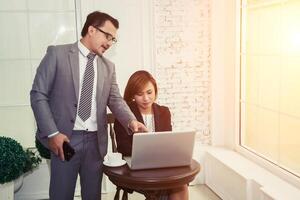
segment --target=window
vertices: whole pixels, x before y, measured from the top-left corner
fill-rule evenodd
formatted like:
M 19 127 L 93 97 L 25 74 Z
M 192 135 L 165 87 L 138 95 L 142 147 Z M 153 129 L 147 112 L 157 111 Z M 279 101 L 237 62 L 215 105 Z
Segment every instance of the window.
M 42 58 L 45 54 L 47 46 L 52 45 L 72 42 L 76 41 L 77 35 L 77 23 L 76 19 L 77 9 L 75 5 L 78 0 L 58 1 L 47 0 L 45 1 L 21 1 L 17 4 L 10 1 L 1 2 L 0 15 L 0 23 L 1 29 L 0 36 L 0 92 L 0 135 L 11 137 L 15 139 L 25 147 L 34 146 L 36 127 L 35 122 L 30 105 L 29 95 L 36 70 Z
M 295 175 L 300 177 L 300 71 L 300 0 L 244 0 L 242 3 L 241 38 L 241 56 L 240 109 L 240 145 Z

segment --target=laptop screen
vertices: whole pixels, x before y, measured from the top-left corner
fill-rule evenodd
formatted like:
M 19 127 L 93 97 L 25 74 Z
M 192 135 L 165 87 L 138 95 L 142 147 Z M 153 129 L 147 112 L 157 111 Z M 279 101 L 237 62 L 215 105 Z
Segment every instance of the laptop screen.
M 193 152 L 195 137 L 195 130 L 189 130 L 187 131 L 178 131 L 158 132 L 136 133 L 133 136 L 131 164 L 127 163 L 131 169 L 147 169 L 169 167 L 174 167 L 188 165 L 191 163 Z M 129 158 L 124 158 L 127 160 Z

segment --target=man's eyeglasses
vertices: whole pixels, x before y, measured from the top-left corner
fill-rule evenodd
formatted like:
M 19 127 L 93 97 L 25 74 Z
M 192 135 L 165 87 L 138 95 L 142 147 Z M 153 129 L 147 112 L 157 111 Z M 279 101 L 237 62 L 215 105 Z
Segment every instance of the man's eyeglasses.
M 114 45 L 117 41 L 117 39 L 111 35 L 111 34 L 106 32 L 95 26 L 93 27 L 96 29 L 105 35 L 105 36 L 108 41 L 112 41 L 112 42 Z

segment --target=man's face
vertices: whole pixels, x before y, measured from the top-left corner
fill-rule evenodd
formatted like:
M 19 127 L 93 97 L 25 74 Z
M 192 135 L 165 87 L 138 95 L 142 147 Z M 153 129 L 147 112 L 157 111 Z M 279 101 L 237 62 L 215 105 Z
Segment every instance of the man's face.
M 114 26 L 110 21 L 106 21 L 103 26 L 99 27 L 92 27 L 92 25 L 89 29 L 91 37 L 90 36 L 91 42 L 91 50 L 95 53 L 101 56 L 104 52 L 112 46 L 113 42 L 113 40 L 115 40 L 117 30 Z

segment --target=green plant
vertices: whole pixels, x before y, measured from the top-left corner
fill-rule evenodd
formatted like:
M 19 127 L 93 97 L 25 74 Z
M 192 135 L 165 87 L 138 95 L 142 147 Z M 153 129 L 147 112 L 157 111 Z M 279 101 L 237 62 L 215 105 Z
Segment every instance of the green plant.
M 40 156 L 36 155 L 36 151 L 33 150 L 36 148 L 27 148 L 25 152 L 26 154 L 26 161 L 25 166 L 23 170 L 24 174 L 25 173 L 34 169 L 34 168 L 38 167 L 38 166 L 41 162 L 42 161 Z
M 17 178 L 22 174 L 26 164 L 27 156 L 21 145 L 18 142 L 11 138 L 0 136 L 0 184 L 6 183 L 11 181 Z
M 35 153 L 34 150 L 36 148 L 29 148 L 24 151 L 22 147 L 18 142 L 11 138 L 7 137 L 0 136 L 0 184 L 6 183 L 14 180 L 20 176 L 21 175 L 37 167 L 41 162 L 42 161 L 40 156 L 36 155 L 36 151 Z
M 41 142 L 37 139 L 36 138 L 35 143 L 36 147 L 41 157 L 46 159 L 50 159 L 51 155 L 50 154 L 50 150 L 43 146 Z

